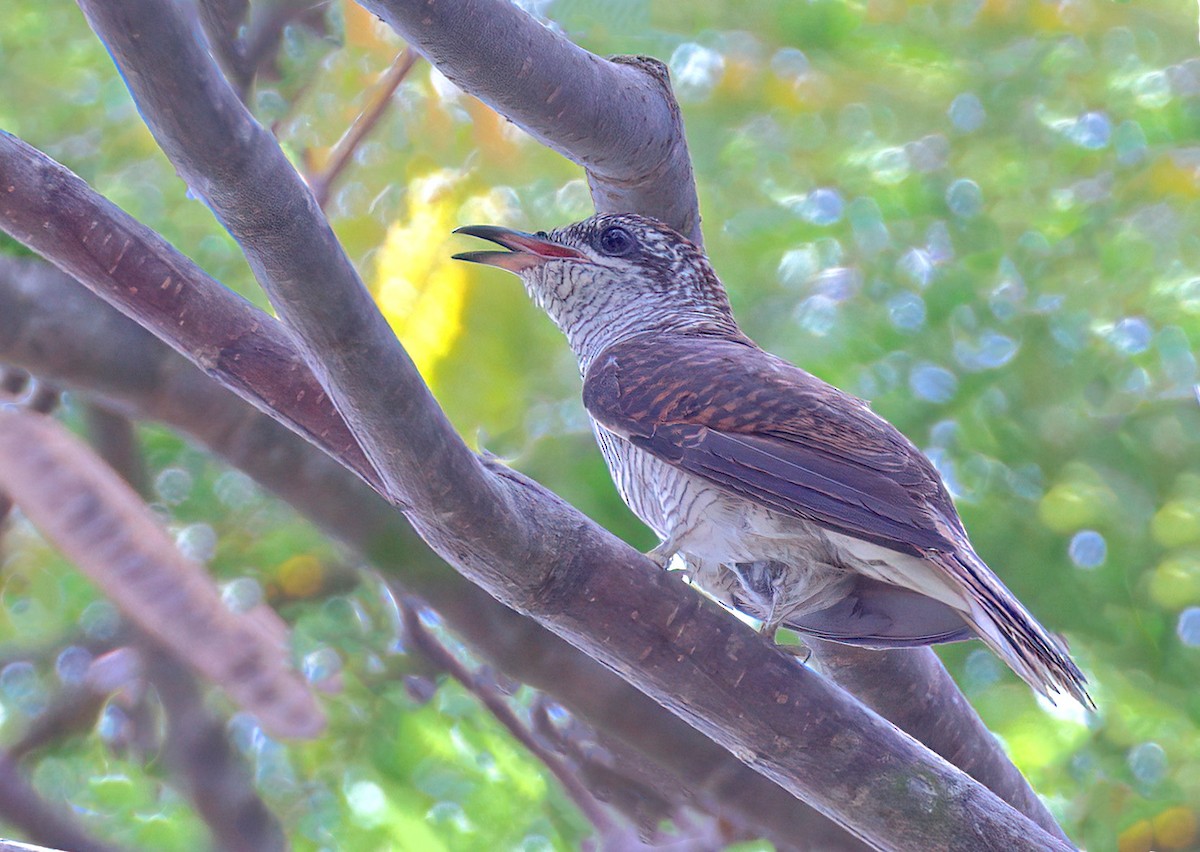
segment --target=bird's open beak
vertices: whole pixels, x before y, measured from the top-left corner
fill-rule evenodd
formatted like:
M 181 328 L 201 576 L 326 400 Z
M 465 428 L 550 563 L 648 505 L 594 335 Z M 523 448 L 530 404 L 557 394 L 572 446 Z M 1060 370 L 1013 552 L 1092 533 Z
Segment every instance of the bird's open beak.
M 577 250 L 552 241 L 547 238 L 496 226 L 479 225 L 459 227 L 453 233 L 479 237 L 496 243 L 510 251 L 474 251 L 455 254 L 453 259 L 495 266 L 514 273 L 519 273 L 549 260 L 586 259 L 586 255 Z

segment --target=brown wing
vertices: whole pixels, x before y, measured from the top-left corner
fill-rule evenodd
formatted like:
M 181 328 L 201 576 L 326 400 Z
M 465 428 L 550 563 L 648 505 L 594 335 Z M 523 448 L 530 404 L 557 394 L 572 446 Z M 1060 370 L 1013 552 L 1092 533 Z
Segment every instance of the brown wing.
M 859 401 L 748 342 L 710 337 L 645 335 L 609 347 L 591 364 L 584 382 L 584 406 L 599 423 L 647 452 L 775 510 L 810 520 L 832 530 L 916 556 L 935 550 L 954 550 L 962 533 L 955 509 L 932 465 L 901 433 Z
M 1083 676 L 1060 643 L 1044 629 L 973 552 L 952 503 L 933 466 L 907 439 L 863 403 L 741 339 L 677 335 L 634 338 L 606 349 L 590 366 L 584 384 L 584 404 L 598 423 L 655 456 L 768 507 L 815 522 L 826 528 L 922 558 L 966 595 L 962 613 L 906 589 L 863 580 L 845 600 L 824 611 L 808 614 L 789 626 L 840 641 L 877 646 L 921 644 L 965 638 L 956 620 L 961 618 L 1023 678 L 1047 697 L 1061 689 L 1091 707 Z

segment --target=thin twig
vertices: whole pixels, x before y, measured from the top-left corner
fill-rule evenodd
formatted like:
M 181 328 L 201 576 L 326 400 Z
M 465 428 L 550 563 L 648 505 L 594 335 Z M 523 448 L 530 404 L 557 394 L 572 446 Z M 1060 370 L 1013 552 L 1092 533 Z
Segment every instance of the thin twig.
M 86 685 L 76 685 L 60 690 L 40 713 L 32 719 L 29 725 L 8 750 L 8 758 L 14 762 L 18 762 L 31 752 L 72 735 L 92 728 L 107 698 L 106 694 L 90 688 Z
M 411 47 L 406 47 L 396 58 L 381 78 L 376 88 L 371 94 L 367 105 L 334 146 L 323 169 L 307 178 L 318 205 L 324 210 L 327 203 L 332 186 L 347 166 L 356 150 L 369 133 L 373 130 L 392 102 L 393 96 L 420 57 Z
M 609 749 L 599 743 L 597 734 L 570 715 L 562 724 L 552 719 L 550 709 L 551 700 L 542 692 L 534 698 L 530 712 L 533 733 L 558 752 L 568 756 L 579 769 L 579 773 L 599 800 L 620 811 L 645 834 L 653 833 L 662 822 L 672 818 L 673 814 L 684 806 L 682 791 L 662 777 L 656 780 L 666 783 L 647 784 L 643 778 L 635 777 L 637 769 L 647 762 L 640 755 L 622 754 L 622 758 L 634 758 L 631 762 L 616 758 Z
M 142 496 L 148 496 L 148 481 L 145 464 L 140 449 L 135 429 L 129 418 L 93 401 L 87 401 L 83 407 L 88 439 L 100 457 Z
M 580 810 L 602 837 L 615 834 L 620 830 L 602 805 L 587 789 L 575 773 L 559 755 L 548 749 L 543 744 L 516 714 L 503 695 L 464 665 L 421 625 L 418 611 L 423 604 L 406 595 L 401 595 L 398 601 L 403 618 L 404 628 L 412 647 L 475 695 L 500 723 L 523 745 L 548 768 Z
M 403 38 L 460 88 L 483 101 L 543 144 L 586 168 L 596 212 L 636 212 L 660 219 L 700 245 L 703 239 L 697 197 L 682 121 L 665 64 L 646 57 L 600 57 L 586 51 L 507 0 L 441 0 L 435 3 L 418 3 L 407 0 L 360 0 L 361 4 L 387 22 Z

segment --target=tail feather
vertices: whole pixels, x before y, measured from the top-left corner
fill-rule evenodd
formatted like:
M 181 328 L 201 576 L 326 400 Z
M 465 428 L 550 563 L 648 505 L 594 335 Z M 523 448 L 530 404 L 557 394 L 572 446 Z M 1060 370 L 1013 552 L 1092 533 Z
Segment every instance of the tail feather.
M 1087 680 L 1070 656 L 1064 644 L 1047 631 L 973 552 L 962 553 L 939 553 L 931 556 L 961 583 L 967 595 L 970 609 L 962 615 L 986 644 L 1032 687 L 1053 702 L 1057 694 L 1066 693 L 1088 708 L 1096 708 L 1086 688 Z

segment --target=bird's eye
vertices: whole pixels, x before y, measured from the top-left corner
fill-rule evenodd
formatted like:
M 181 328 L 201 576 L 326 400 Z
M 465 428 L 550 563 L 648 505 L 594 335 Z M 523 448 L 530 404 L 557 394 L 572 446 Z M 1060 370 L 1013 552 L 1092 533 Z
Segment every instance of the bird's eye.
M 637 247 L 637 241 L 629 231 L 619 226 L 612 226 L 603 230 L 599 235 L 596 242 L 596 247 L 604 254 L 610 256 L 624 256 L 633 252 Z

